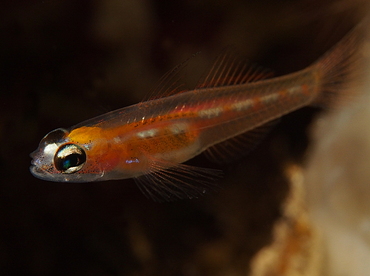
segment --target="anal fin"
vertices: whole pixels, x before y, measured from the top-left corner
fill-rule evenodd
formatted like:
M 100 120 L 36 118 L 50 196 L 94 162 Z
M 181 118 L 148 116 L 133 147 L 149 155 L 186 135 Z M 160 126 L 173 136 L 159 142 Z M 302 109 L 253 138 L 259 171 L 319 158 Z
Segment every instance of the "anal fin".
M 206 157 L 211 161 L 220 164 L 228 163 L 238 159 L 247 154 L 257 146 L 266 135 L 279 121 L 279 119 L 275 119 L 256 128 L 244 133 L 224 141 L 213 146 L 207 149 L 205 152 Z
M 190 199 L 197 198 L 205 194 L 210 190 L 215 190 L 217 187 L 216 181 L 222 176 L 222 171 L 214 169 L 196 167 L 184 164 L 176 164 L 172 166 L 166 162 L 160 161 L 154 161 L 150 172 L 135 179 L 136 184 L 146 197 L 150 198 L 157 202 L 166 201 L 173 201 L 186 198 Z

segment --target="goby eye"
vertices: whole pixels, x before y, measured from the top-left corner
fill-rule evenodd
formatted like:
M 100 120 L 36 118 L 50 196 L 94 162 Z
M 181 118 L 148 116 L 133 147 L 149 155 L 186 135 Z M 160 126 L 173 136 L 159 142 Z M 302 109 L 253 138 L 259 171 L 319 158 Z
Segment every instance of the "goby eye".
M 80 146 L 73 144 L 65 144 L 60 147 L 54 157 L 54 164 L 55 168 L 63 173 L 68 173 L 66 174 L 74 173 L 78 171 L 82 168 L 86 161 L 86 155 L 84 151 Z

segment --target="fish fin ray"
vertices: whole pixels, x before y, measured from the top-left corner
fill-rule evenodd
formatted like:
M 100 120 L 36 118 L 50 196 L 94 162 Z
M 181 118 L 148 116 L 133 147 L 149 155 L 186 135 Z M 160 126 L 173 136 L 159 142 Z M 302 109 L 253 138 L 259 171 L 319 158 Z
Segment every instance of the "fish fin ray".
M 189 57 L 184 61 L 179 64 L 172 69 L 165 73 L 159 80 L 150 94 L 147 98 L 147 100 L 151 100 L 169 96 L 180 93 L 186 91 L 184 83 L 181 82 L 181 78 L 180 74 L 182 71 L 188 64 L 190 60 L 201 52 L 197 52 Z
M 252 64 L 244 60 L 238 61 L 234 54 L 232 54 L 233 50 L 228 48 L 227 48 L 217 57 L 210 70 L 198 83 L 197 87 L 198 89 L 205 88 L 209 88 L 228 85 L 234 85 L 247 83 L 254 82 L 271 77 L 273 76 L 272 71 L 263 68 Z
M 222 164 L 231 162 L 236 160 L 247 154 L 255 148 L 263 139 L 272 128 L 278 123 L 279 119 L 275 119 L 256 128 L 224 141 L 213 146 L 209 148 L 204 152 L 206 157 L 211 161 L 215 163 Z
M 318 69 L 321 86 L 319 94 L 312 104 L 314 105 L 333 108 L 338 107 L 348 103 L 348 101 L 354 98 L 354 92 L 358 91 L 357 87 L 362 85 L 366 78 L 365 57 L 364 59 L 362 48 L 365 44 L 366 36 L 364 35 L 367 24 L 361 23 L 357 26 L 340 40 L 337 44 L 315 63 L 311 66 L 316 66 Z
M 173 201 L 186 198 L 190 199 L 197 198 L 210 190 L 215 190 L 217 187 L 216 181 L 222 176 L 222 171 L 214 169 L 196 167 L 184 164 L 176 164 L 169 167 L 168 162 L 154 161 L 151 170 L 146 174 L 135 178 L 136 184 L 146 197 L 158 202 L 165 201 Z

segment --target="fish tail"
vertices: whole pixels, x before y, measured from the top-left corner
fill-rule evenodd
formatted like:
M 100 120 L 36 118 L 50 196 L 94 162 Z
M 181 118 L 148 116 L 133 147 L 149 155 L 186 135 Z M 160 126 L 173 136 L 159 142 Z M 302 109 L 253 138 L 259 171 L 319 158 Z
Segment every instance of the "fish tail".
M 355 88 L 361 81 L 361 75 L 364 75 L 364 65 L 361 48 L 364 44 L 365 39 L 364 24 L 359 24 L 320 59 L 313 65 L 317 71 L 318 80 L 320 89 L 318 96 L 314 100 L 313 105 L 324 107 L 334 107 L 342 105 L 354 96 L 354 91 L 359 91 Z

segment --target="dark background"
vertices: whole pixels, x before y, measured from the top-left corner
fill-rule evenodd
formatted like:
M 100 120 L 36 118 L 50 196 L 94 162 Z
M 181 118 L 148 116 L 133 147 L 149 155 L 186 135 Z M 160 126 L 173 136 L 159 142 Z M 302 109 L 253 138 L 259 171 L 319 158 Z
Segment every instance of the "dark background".
M 213 59 L 227 46 L 232 45 L 240 54 L 280 75 L 304 68 L 316 59 L 356 22 L 362 4 L 349 1 L 243 1 L 239 0 L 163 1 L 147 0 L 133 1 L 111 0 L 79 1 L 61 0 L 43 1 L 16 0 L 0 4 L 0 162 L 0 275 L 246 275 L 252 255 L 271 240 L 271 227 L 280 214 L 280 205 L 289 189 L 283 172 L 287 163 L 302 163 L 307 142 L 306 129 L 318 109 L 306 108 L 286 116 L 257 149 L 247 156 L 222 167 L 226 175 L 220 183 L 221 190 L 197 200 L 185 200 L 172 203 L 156 203 L 144 197 L 131 179 L 96 183 L 72 184 L 47 182 L 33 178 L 28 169 L 30 162 L 29 153 L 36 149 L 39 141 L 50 130 L 60 127 L 67 127 L 104 112 L 139 102 L 147 96 L 163 74 L 196 52 L 201 51 L 192 61 L 192 70 L 185 70 L 184 81 L 191 86 L 212 63 Z M 189 163 L 205 167 L 220 168 L 200 156 Z

